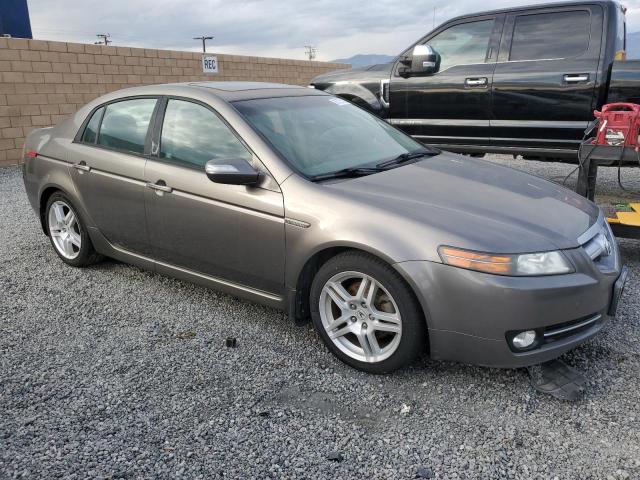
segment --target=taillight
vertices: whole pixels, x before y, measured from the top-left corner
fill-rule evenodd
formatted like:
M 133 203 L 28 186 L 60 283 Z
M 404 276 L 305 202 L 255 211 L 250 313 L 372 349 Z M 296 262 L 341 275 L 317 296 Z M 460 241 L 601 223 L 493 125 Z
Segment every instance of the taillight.
M 38 155 L 38 153 L 36 151 L 32 150 L 28 150 L 26 153 L 26 157 L 32 158 L 36 158 Z
M 624 50 L 620 50 L 616 52 L 615 55 L 614 59 L 618 61 L 621 61 L 626 60 L 626 51 Z

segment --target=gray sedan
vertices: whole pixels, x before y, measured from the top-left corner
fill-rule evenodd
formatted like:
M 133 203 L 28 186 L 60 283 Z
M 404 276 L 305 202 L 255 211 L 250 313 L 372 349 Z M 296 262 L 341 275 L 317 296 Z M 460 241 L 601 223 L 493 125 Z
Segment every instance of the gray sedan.
M 209 82 L 138 87 L 114 92 L 94 100 L 58 126 L 34 131 L 27 138 L 24 154 L 24 182 L 31 203 L 58 256 L 67 264 L 83 268 L 107 256 L 285 310 L 291 319 L 311 319 L 321 338 L 337 357 L 356 368 L 375 373 L 388 372 L 408 364 L 426 349 L 433 358 L 504 367 L 524 366 L 552 359 L 595 335 L 615 312 L 625 277 L 615 240 L 598 206 L 564 188 L 532 176 L 476 159 L 442 152 L 419 143 L 388 124 L 346 101 L 312 89 L 275 84 Z

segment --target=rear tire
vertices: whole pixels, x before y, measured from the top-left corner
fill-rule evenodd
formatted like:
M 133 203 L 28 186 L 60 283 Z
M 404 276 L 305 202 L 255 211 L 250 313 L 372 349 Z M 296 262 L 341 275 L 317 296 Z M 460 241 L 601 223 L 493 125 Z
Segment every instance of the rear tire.
M 425 318 L 419 304 L 412 291 L 400 275 L 391 266 L 379 259 L 363 252 L 345 252 L 330 259 L 318 271 L 311 285 L 310 308 L 314 327 L 328 348 L 343 362 L 357 369 L 370 373 L 382 374 L 407 366 L 426 348 L 427 342 Z
M 69 199 L 61 192 L 56 192 L 48 199 L 45 211 L 45 216 L 47 232 L 55 252 L 66 264 L 76 267 L 85 267 L 97 263 L 101 258 L 94 248 L 87 231 L 86 225 Z

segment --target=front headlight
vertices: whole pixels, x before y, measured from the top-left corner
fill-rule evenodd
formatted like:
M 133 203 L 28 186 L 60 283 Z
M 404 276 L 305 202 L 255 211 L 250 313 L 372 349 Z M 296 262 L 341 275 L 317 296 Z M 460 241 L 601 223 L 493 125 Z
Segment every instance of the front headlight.
M 573 268 L 565 256 L 560 251 L 520 254 L 498 254 L 477 252 L 445 246 L 441 246 L 438 250 L 443 263 L 462 268 L 494 274 L 512 276 L 536 276 L 564 274 L 574 272 Z

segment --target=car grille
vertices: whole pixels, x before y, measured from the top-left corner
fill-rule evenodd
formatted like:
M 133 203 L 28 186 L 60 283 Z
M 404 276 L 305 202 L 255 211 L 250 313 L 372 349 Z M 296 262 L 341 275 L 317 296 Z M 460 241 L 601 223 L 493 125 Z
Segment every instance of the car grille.
M 612 246 L 609 240 L 604 232 L 598 233 L 586 243 L 582 245 L 584 249 L 591 259 L 596 262 L 600 260 L 602 256 L 607 256 L 612 254 Z
M 543 331 L 543 335 L 544 343 L 547 343 L 565 338 L 582 332 L 589 329 L 602 321 L 602 314 L 595 314 L 575 320 L 545 327 Z
M 617 247 L 616 241 L 609 226 L 602 215 L 596 223 L 590 228 L 578 239 L 584 251 L 594 263 L 601 271 L 610 271 L 614 266 Z

